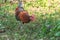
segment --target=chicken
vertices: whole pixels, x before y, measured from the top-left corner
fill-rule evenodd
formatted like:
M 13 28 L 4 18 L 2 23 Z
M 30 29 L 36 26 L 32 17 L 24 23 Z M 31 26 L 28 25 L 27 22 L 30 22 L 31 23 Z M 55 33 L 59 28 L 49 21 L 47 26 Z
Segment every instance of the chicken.
M 17 9 L 16 13 L 15 14 L 16 18 L 18 21 L 22 21 L 23 25 L 25 23 L 29 23 L 29 22 L 34 20 L 34 15 L 30 16 L 26 10 L 21 11 L 17 10 L 18 9 L 17 7 L 16 11 Z
M 15 16 L 17 20 L 22 22 L 24 24 L 25 23 L 29 23 L 29 22 L 34 20 L 35 19 L 34 15 L 30 16 L 26 10 L 24 10 L 23 6 L 22 8 L 22 3 L 20 1 L 20 5 L 16 8 L 15 12 Z

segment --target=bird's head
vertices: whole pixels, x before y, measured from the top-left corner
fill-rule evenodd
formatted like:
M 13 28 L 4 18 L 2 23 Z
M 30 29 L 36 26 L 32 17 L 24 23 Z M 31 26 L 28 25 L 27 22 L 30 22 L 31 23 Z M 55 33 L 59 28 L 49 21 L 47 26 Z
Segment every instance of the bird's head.
M 35 20 L 35 15 L 33 13 L 30 17 L 30 20 L 33 21 Z

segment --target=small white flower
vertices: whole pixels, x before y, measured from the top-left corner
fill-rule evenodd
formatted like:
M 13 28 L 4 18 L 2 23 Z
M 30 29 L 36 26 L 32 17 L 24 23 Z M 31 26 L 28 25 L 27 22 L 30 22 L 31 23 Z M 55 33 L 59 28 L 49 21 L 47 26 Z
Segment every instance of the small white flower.
M 38 40 L 44 40 L 42 39 L 44 38 L 40 39 Z
M 18 35 L 16 32 L 15 35 Z
M 1 23 L 0 25 L 1 27 Z
M 7 18 L 6 21 L 8 21 Z

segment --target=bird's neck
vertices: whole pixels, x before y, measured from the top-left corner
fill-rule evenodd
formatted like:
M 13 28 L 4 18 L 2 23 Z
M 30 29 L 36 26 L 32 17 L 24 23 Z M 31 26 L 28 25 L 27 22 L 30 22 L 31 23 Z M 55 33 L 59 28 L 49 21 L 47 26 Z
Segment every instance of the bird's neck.
M 22 11 L 24 10 L 23 5 L 23 4 L 22 0 L 18 0 L 19 3 L 18 4 L 19 10 Z
M 18 7 L 23 7 L 23 3 L 22 0 L 18 0 Z

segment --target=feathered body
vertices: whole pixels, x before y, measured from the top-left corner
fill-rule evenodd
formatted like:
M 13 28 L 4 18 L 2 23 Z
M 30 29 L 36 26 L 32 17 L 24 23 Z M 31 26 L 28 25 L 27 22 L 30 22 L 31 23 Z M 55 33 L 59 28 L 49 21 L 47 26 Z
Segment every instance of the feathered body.
M 34 20 L 34 16 L 32 15 L 31 17 L 26 10 L 24 10 L 23 6 L 22 8 L 22 3 L 20 1 L 20 5 L 16 8 L 15 12 L 15 16 L 18 21 L 22 21 L 23 25 L 25 23 L 29 23 L 29 22 Z

